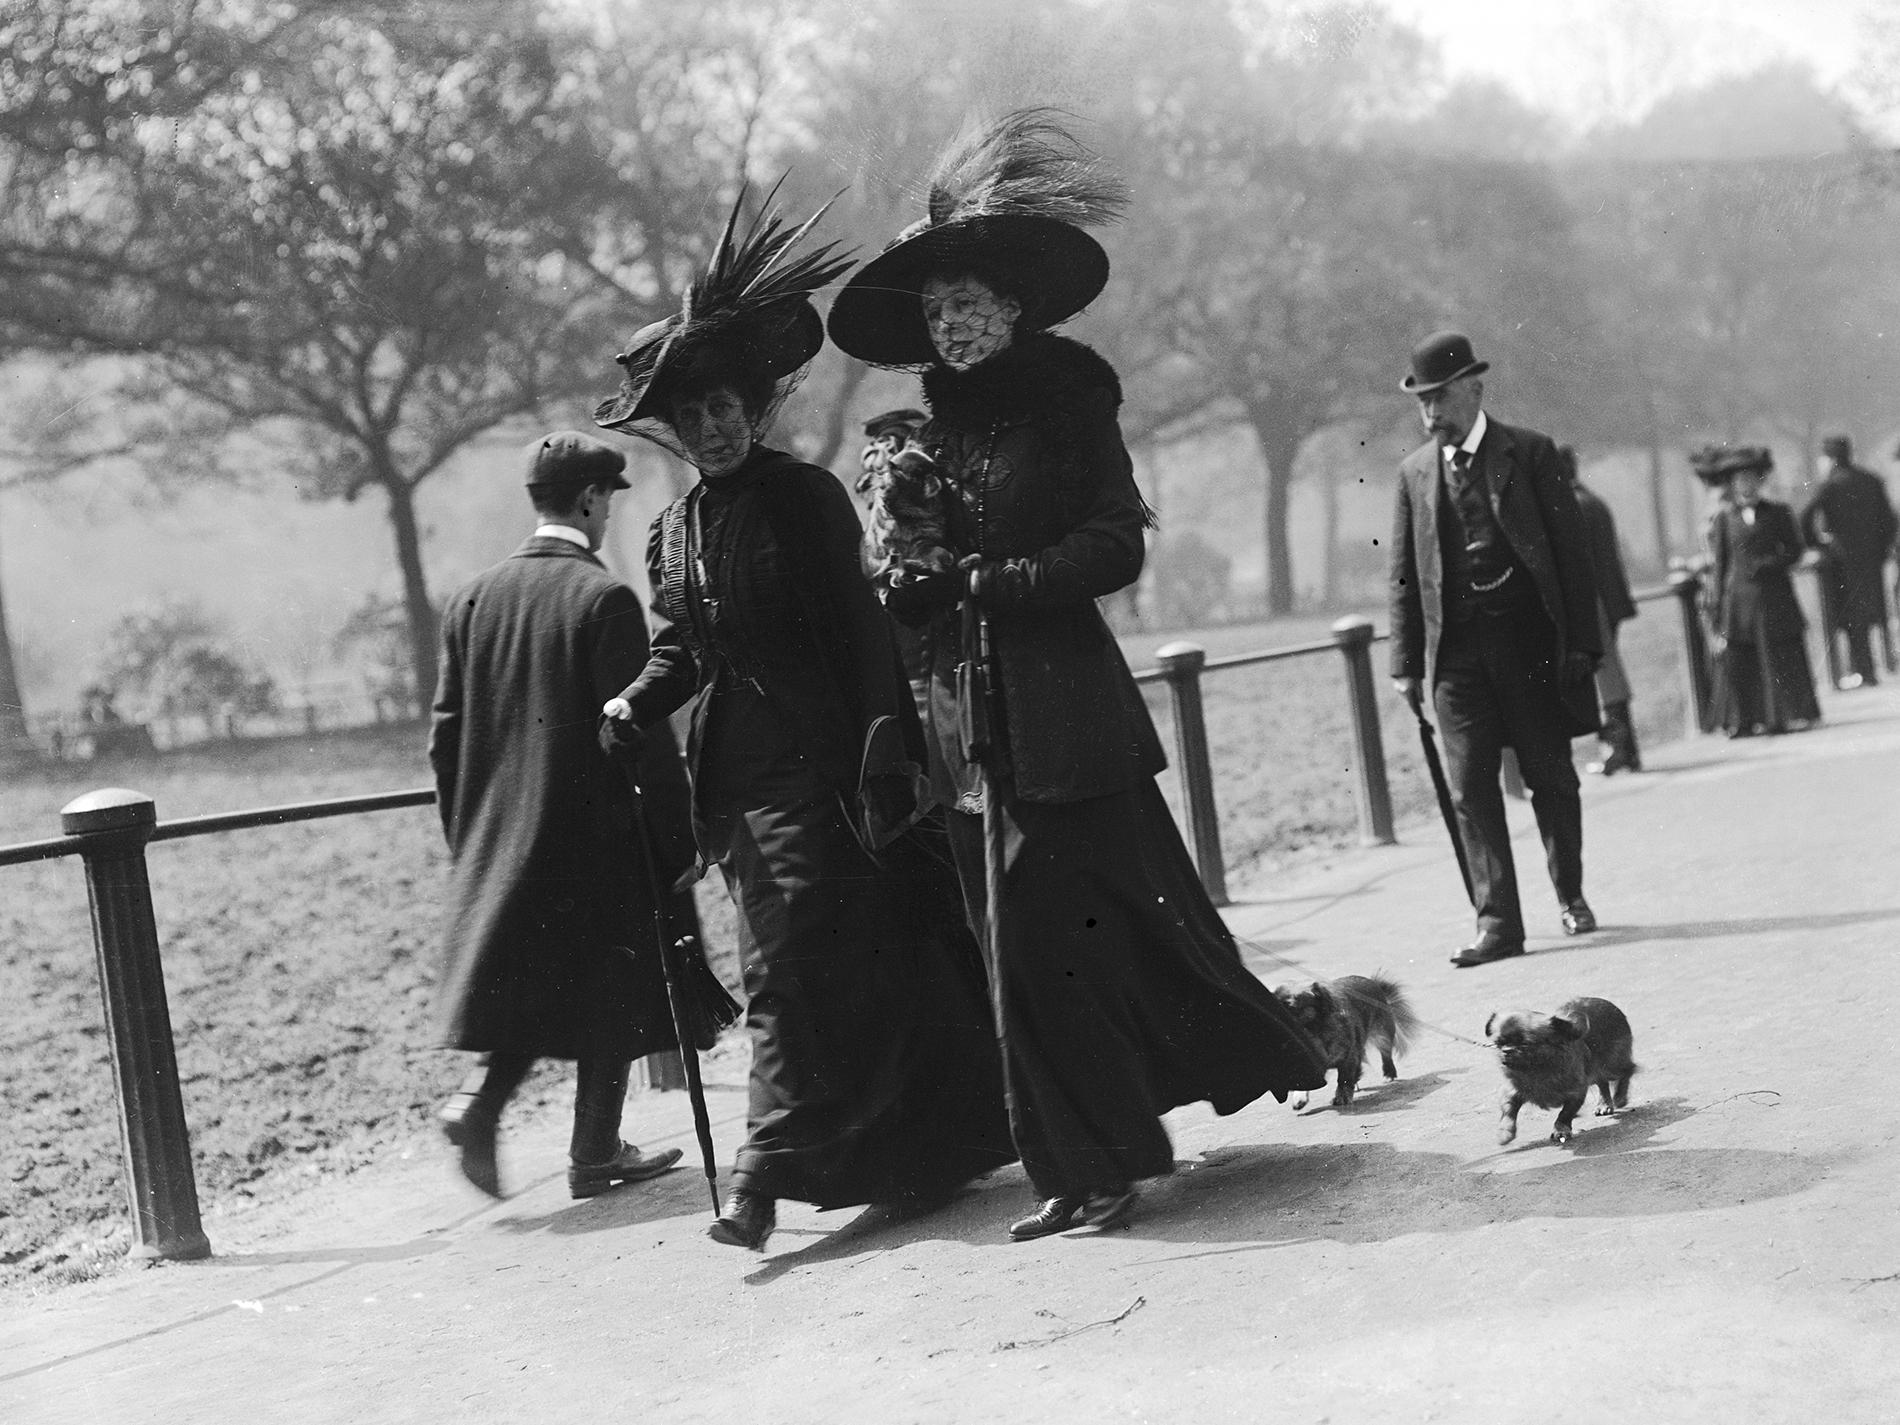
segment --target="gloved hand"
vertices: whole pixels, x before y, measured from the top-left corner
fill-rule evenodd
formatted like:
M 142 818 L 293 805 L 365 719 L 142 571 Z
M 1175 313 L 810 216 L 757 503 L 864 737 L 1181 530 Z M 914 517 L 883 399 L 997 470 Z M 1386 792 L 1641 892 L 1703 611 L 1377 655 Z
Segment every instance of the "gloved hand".
M 597 731 L 599 744 L 607 756 L 618 759 L 637 759 L 645 743 L 645 734 L 632 720 L 631 706 L 623 699 L 617 697 L 608 701 L 603 707 Z
M 1419 678 L 1405 677 L 1394 677 L 1392 681 L 1394 689 L 1415 712 L 1421 710 L 1423 697 L 1422 682 Z
M 950 573 L 926 574 L 910 578 L 901 584 L 891 584 L 882 593 L 884 605 L 893 617 L 910 627 L 921 626 L 956 604 L 964 585 L 964 577 L 961 573 Z
M 1022 559 L 992 560 L 973 554 L 964 557 L 957 566 L 964 571 L 970 595 L 978 605 L 991 610 L 1002 609 L 1020 605 L 1030 595 L 1032 583 L 1029 561 Z
M 1574 650 L 1565 654 L 1563 670 L 1563 682 L 1568 683 L 1583 682 L 1593 677 L 1599 661 L 1599 656 L 1584 651 Z

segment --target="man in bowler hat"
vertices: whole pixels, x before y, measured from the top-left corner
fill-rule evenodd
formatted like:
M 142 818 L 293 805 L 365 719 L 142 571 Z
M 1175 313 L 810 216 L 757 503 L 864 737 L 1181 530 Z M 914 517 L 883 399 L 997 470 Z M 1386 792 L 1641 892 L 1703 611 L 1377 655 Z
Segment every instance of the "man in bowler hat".
M 502 1110 L 540 1056 L 576 1060 L 576 1093 L 568 1181 L 573 1198 L 665 1172 L 681 1156 L 678 1149 L 647 1155 L 618 1136 L 631 1060 L 676 1044 L 650 920 L 656 909 L 635 855 L 633 806 L 624 776 L 596 743 L 596 710 L 644 669 L 649 647 L 640 602 L 597 559 L 614 492 L 627 488 L 622 454 L 578 432 L 556 432 L 530 446 L 526 489 L 539 523 L 519 549 L 460 589 L 447 604 L 429 750 L 452 866 L 439 1005 L 444 1044 L 483 1056 L 439 1116 L 466 1178 L 491 1196 L 500 1196 L 495 1135 Z M 641 757 L 643 783 L 684 785 L 677 750 L 663 735 L 648 738 Z
M 1569 741 L 1599 728 L 1593 672 L 1601 653 L 1600 623 L 1585 534 L 1557 447 L 1544 435 L 1491 420 L 1482 408 L 1484 363 L 1463 334 L 1444 330 L 1417 345 L 1402 389 L 1415 396 L 1428 439 L 1400 464 L 1390 569 L 1391 671 L 1395 687 L 1414 706 L 1431 697 L 1443 737 L 1458 834 L 1466 852 L 1478 932 L 1451 963 L 1471 967 L 1524 953 L 1525 932 L 1500 780 L 1502 749 L 1513 747 L 1533 805 L 1566 935 L 1594 931 L 1596 920 L 1583 895 L 1581 799 Z
M 1836 627 L 1845 635 L 1852 671 L 1839 682 L 1844 689 L 1878 682 L 1871 640 L 1875 629 L 1885 631 L 1887 616 L 1883 569 L 1896 535 L 1896 514 L 1880 477 L 1854 463 L 1850 438 L 1835 434 L 1822 440 L 1822 452 L 1830 464 L 1821 485 L 1799 517 L 1804 541 L 1821 554 L 1824 593 L 1831 603 Z M 1836 650 L 1828 649 L 1829 666 L 1834 666 Z

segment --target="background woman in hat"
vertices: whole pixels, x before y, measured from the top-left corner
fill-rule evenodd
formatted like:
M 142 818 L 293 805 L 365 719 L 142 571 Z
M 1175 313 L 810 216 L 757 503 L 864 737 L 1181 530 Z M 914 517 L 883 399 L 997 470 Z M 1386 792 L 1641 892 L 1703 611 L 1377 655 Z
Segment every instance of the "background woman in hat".
M 1717 641 L 1712 719 L 1732 737 L 1781 732 L 1819 722 L 1820 714 L 1805 644 L 1805 621 L 1794 592 L 1789 572 L 1803 555 L 1803 543 L 1793 512 L 1786 504 L 1761 498 L 1762 485 L 1774 462 L 1765 446 L 1713 447 L 1695 452 L 1691 462 L 1706 482 L 1723 486 L 1726 498 L 1710 522 L 1711 623 Z
M 931 419 L 918 436 L 951 493 L 947 514 L 962 573 L 912 578 L 887 589 L 887 605 L 901 618 L 929 625 L 931 656 L 928 718 L 934 791 L 951 807 L 951 837 L 973 922 L 984 931 L 1016 1145 L 1042 1205 L 1008 1229 L 1018 1241 L 1126 1216 L 1137 1180 L 1171 1172 L 1174 1157 L 1160 1114 L 1204 1098 L 1222 1113 L 1323 1080 L 1316 1049 L 1249 971 L 1201 886 L 1153 777 L 1166 763 L 1143 700 L 1094 602 L 1139 576 L 1148 519 L 1116 421 L 1122 392 L 1113 369 L 1090 349 L 1047 330 L 1080 310 L 1106 284 L 1108 257 L 1079 224 L 1105 221 L 1121 208 L 1124 193 L 1045 111 L 1023 111 L 951 149 L 932 180 L 928 215 L 855 275 L 831 308 L 830 333 L 844 351 L 878 365 L 921 368 Z M 967 677 L 977 611 L 987 618 L 1001 706 L 977 707 Z M 988 726 L 988 764 L 974 756 L 968 724 L 988 710 L 1001 720 Z
M 623 740 L 694 699 L 688 748 L 701 864 L 718 863 L 738 912 L 752 1049 L 747 1132 L 714 1239 L 761 1250 L 774 1225 L 779 1197 L 830 1207 L 943 1196 L 975 1175 L 1012 1160 L 979 956 L 960 920 L 954 869 L 914 832 L 924 754 L 921 730 L 887 622 L 859 568 L 859 525 L 849 497 L 830 473 L 760 444 L 778 407 L 823 343 L 823 327 L 807 296 L 844 268 L 827 247 L 793 259 L 798 237 L 766 215 L 738 242 L 732 224 L 677 315 L 640 331 L 622 356 L 623 389 L 595 412 L 598 424 L 651 439 L 691 460 L 701 479 L 655 521 L 647 555 L 655 612 L 651 658 L 641 675 L 607 706 L 606 732 Z

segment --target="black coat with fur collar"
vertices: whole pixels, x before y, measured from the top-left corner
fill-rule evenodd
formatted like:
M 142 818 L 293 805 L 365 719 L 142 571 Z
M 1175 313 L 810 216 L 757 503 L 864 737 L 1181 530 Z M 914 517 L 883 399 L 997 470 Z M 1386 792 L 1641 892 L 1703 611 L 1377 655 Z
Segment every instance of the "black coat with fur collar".
M 1012 767 L 1018 796 L 1033 802 L 1073 802 L 1126 790 L 1165 768 L 1166 760 L 1143 698 L 1094 600 L 1133 583 L 1142 569 L 1149 512 L 1139 493 L 1117 420 L 1122 390 L 1112 366 L 1081 343 L 1045 333 L 1026 337 L 968 372 L 933 366 L 922 380 L 932 419 L 921 434 L 955 492 L 949 529 L 959 552 L 1015 562 L 1010 601 L 992 613 L 993 642 L 1002 677 Z M 978 779 L 965 762 L 957 733 L 955 664 L 961 656 L 957 614 L 946 611 L 933 626 L 930 716 L 937 795 L 966 806 Z

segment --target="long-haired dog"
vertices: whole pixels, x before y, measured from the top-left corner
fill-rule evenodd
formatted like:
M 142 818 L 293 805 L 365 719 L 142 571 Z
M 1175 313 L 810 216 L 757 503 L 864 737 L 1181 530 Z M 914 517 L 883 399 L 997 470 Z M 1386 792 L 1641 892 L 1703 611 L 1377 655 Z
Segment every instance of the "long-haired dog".
M 1317 980 L 1302 989 L 1278 988 L 1273 992 L 1323 1049 L 1328 1066 L 1337 1072 L 1332 1105 L 1345 1106 L 1352 1102 L 1363 1071 L 1368 1046 L 1378 1048 L 1383 1075 L 1388 1081 L 1397 1078 L 1395 1056 L 1408 1048 L 1419 1024 L 1400 986 L 1382 975 L 1366 976 L 1348 975 L 1332 981 Z M 1294 1110 L 1304 1109 L 1309 1098 L 1303 1091 L 1290 1102 Z
M 1600 1098 L 1597 1116 L 1607 1116 L 1627 1106 L 1629 1085 L 1637 1066 L 1633 1060 L 1633 1034 L 1625 1014 L 1609 1000 L 1579 996 L 1564 1003 L 1554 1015 L 1525 1011 L 1491 1015 L 1484 1029 L 1496 1046 L 1507 1082 L 1501 1101 L 1498 1142 L 1506 1145 L 1516 1137 L 1518 1112 L 1525 1103 L 1559 1110 L 1550 1138 L 1553 1143 L 1569 1143 L 1574 1119 L 1594 1083 Z
M 862 548 L 866 574 L 877 583 L 898 586 L 931 574 L 947 574 L 955 568 L 955 555 L 949 550 L 944 507 L 944 484 L 933 458 L 915 439 L 927 419 L 921 411 L 906 409 L 884 413 L 865 423 L 868 442 L 861 455 L 862 473 L 855 487 L 867 500 L 870 517 Z

